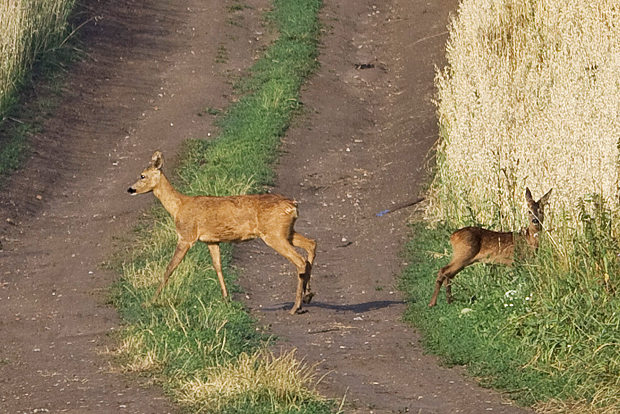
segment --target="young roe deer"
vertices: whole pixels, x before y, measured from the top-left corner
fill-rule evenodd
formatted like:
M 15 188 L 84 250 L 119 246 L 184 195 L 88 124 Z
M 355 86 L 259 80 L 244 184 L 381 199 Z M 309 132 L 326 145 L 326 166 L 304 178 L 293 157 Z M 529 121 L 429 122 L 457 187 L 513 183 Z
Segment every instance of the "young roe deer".
M 528 205 L 529 221 L 529 226 L 518 233 L 508 232 L 497 232 L 477 227 L 465 227 L 454 232 L 449 239 L 453 249 L 453 255 L 450 263 L 438 271 L 435 288 L 429 307 L 435 306 L 442 284 L 446 287 L 446 298 L 448 303 L 452 303 L 451 288 L 451 280 L 463 269 L 471 264 L 479 262 L 512 265 L 515 253 L 515 245 L 522 245 L 524 241 L 530 249 L 536 251 L 539 245 L 539 234 L 543 229 L 542 224 L 544 220 L 544 207 L 547 203 L 551 192 L 551 189 L 537 201 L 533 200 L 530 190 L 526 188 L 525 196 Z
M 200 240 L 208 245 L 214 267 L 218 277 L 223 296 L 228 296 L 221 268 L 219 242 L 238 242 L 259 238 L 295 265 L 299 274 L 295 303 L 290 313 L 294 314 L 301 310 L 302 299 L 307 304 L 312 297 L 309 286 L 310 276 L 316 249 L 316 242 L 295 232 L 293 227 L 298 215 L 296 202 L 280 195 L 268 194 L 219 197 L 209 196 L 187 196 L 176 191 L 162 172 L 163 158 L 161 152 L 157 151 L 153 154 L 150 164 L 141 174 L 139 179 L 127 190 L 132 195 L 152 192 L 161 202 L 164 207 L 173 217 L 178 238 L 177 247 L 160 284 L 151 300 L 155 300 L 173 272 L 188 251 L 196 241 Z M 293 246 L 299 247 L 307 251 L 307 261 L 298 253 Z

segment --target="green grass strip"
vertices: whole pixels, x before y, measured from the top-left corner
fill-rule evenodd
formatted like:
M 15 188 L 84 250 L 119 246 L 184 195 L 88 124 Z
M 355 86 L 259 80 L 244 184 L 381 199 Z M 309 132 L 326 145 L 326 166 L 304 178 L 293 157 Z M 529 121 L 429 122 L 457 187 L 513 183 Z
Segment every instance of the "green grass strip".
M 331 405 L 302 387 L 282 390 L 281 385 L 263 384 L 256 389 L 223 390 L 206 395 L 206 386 L 216 375 L 229 375 L 240 359 L 264 347 L 266 338 L 257 332 L 254 322 L 237 302 L 223 301 L 207 248 L 200 243 L 191 249 L 158 300 L 160 305 L 144 309 L 139 305 L 153 294 L 155 281 L 159 281 L 174 249 L 176 238 L 171 218 L 162 208 L 155 208 L 145 225 L 150 228 L 138 232 L 138 248 L 131 259 L 123 264 L 122 279 L 115 289 L 114 302 L 128 325 L 122 335 L 120 352 L 124 368 L 128 370 L 152 375 L 162 382 L 172 397 L 195 412 L 251 413 L 328 413 Z M 304 80 L 317 66 L 318 47 L 318 14 L 321 0 L 277 0 L 273 2 L 274 10 L 269 16 L 277 26 L 280 36 L 250 71 L 251 76 L 243 81 L 244 94 L 238 102 L 231 106 L 221 121 L 221 132 L 215 140 L 191 140 L 187 142 L 180 167 L 176 173 L 180 190 L 188 194 L 228 195 L 260 192 L 275 180 L 272 165 L 277 160 L 279 143 L 299 103 L 299 90 Z M 235 290 L 233 273 L 230 268 L 231 246 L 222 244 L 222 261 L 228 286 Z
M 469 372 L 485 385 L 503 390 L 522 404 L 544 404 L 557 407 L 574 406 L 573 412 L 616 412 L 620 404 L 618 381 L 620 374 L 620 299 L 617 294 L 615 277 L 620 271 L 619 249 L 611 228 L 610 213 L 603 208 L 599 198 L 593 209 L 583 200 L 581 220 L 589 235 L 575 234 L 571 253 L 563 259 L 548 235 L 544 234 L 537 255 L 520 260 L 512 267 L 477 264 L 464 269 L 453 281 L 454 303 L 447 305 L 443 288 L 436 308 L 427 308 L 438 270 L 450 261 L 449 231 L 445 228 L 429 229 L 422 222 L 414 225 L 414 236 L 407 246 L 407 256 L 410 263 L 403 276 L 401 286 L 408 296 L 410 304 L 405 319 L 421 330 L 427 349 L 443 358 L 448 365 L 467 365 Z M 601 271 L 605 271 L 609 278 L 600 277 Z

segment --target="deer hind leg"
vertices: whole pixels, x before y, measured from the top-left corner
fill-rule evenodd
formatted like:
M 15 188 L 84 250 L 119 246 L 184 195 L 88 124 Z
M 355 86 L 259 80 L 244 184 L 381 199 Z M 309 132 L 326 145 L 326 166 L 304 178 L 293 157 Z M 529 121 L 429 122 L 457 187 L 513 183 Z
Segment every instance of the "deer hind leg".
M 163 276 L 163 280 L 157 289 L 150 302 L 154 302 L 164 287 L 167 283 L 170 276 L 182 260 L 192 244 L 188 242 L 183 241 L 179 241 L 173 256 Z M 147 305 L 146 301 L 143 306 Z
M 307 254 L 306 268 L 304 272 L 303 283 L 303 292 L 308 292 L 303 295 L 303 302 L 309 304 L 315 294 L 311 292 L 310 283 L 311 272 L 316 250 L 317 243 L 313 240 L 305 237 L 298 233 L 293 233 L 291 240 L 292 245 L 306 250 Z
M 221 267 L 220 252 L 219 243 L 207 243 L 211 256 L 213 265 L 219 280 L 220 285 L 222 292 L 223 297 L 227 299 L 228 295 L 223 275 Z
M 444 268 L 441 268 L 438 273 L 435 284 L 435 288 L 430 302 L 428 306 L 433 308 L 436 304 L 438 295 L 439 295 L 440 290 L 443 283 L 446 278 L 443 272 Z
M 441 268 L 438 272 L 435 284 L 435 287 L 432 298 L 428 306 L 432 307 L 436 305 L 438 295 L 440 291 L 442 284 L 445 284 L 446 292 L 446 299 L 448 303 L 452 303 L 451 286 L 451 280 L 463 269 L 467 266 L 479 260 L 478 255 L 480 251 L 480 239 L 475 237 L 465 228 L 453 233 L 450 239 L 453 250 L 452 258 L 449 264 Z
M 446 302 L 449 304 L 451 304 L 453 300 L 451 292 L 451 281 L 454 276 L 454 275 L 451 277 L 447 277 L 444 279 L 444 283 L 446 294 Z
M 298 275 L 298 280 L 295 303 L 289 313 L 294 314 L 301 310 L 302 302 L 309 279 L 309 270 L 311 266 L 308 261 L 304 260 L 302 256 L 296 251 L 287 237 L 281 236 L 268 235 L 263 237 L 265 243 L 290 261 L 297 267 Z M 308 272 L 308 276 L 306 276 L 306 272 Z
M 304 249 L 307 253 L 307 260 L 312 266 L 315 256 L 316 249 L 317 243 L 313 240 L 308 238 L 298 233 L 293 233 L 291 240 L 292 245 Z
M 437 300 L 442 284 L 445 285 L 446 291 L 446 299 L 448 303 L 452 303 L 451 286 L 451 281 L 457 273 L 461 271 L 464 267 L 453 261 L 451 261 L 448 265 L 440 269 L 438 272 L 435 284 L 435 287 L 432 298 L 428 306 L 432 307 L 436 305 Z

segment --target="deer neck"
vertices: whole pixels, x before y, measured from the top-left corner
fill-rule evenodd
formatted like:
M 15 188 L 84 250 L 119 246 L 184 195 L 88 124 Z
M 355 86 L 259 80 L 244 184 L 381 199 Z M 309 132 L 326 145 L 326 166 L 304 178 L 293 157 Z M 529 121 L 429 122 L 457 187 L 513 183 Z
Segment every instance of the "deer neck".
M 179 193 L 171 184 L 162 173 L 161 178 L 157 184 L 153 189 L 153 193 L 160 201 L 166 210 L 175 218 L 178 211 L 188 196 Z
M 530 248 L 537 250 L 539 246 L 539 237 L 541 230 L 537 228 L 533 225 L 526 227 L 522 233 L 523 236 L 527 242 Z

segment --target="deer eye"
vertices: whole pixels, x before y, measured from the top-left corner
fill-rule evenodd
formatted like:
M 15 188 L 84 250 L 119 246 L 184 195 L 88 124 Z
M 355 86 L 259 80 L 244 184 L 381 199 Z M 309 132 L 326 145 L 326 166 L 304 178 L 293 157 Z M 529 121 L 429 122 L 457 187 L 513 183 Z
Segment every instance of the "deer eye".
M 532 223 L 535 224 L 539 224 L 539 222 L 538 218 L 534 217 L 532 220 Z
M 144 179 L 147 177 L 143 174 L 141 174 L 140 177 L 140 179 Z

